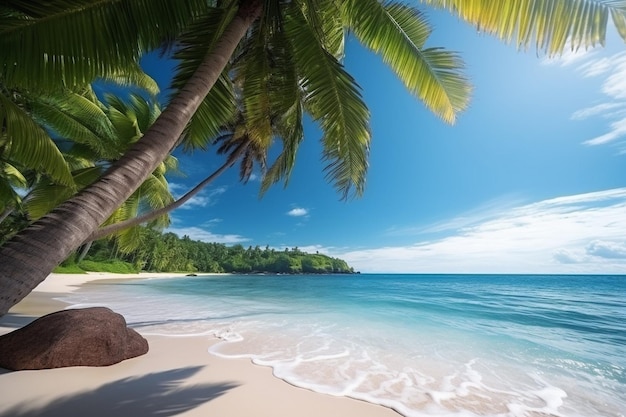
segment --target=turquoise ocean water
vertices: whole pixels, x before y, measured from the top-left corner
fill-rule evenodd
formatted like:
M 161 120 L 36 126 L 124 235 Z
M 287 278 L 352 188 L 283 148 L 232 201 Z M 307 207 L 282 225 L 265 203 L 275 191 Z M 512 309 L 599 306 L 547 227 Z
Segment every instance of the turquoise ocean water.
M 626 276 L 492 275 L 405 275 L 365 274 L 310 276 L 220 276 L 130 281 L 122 284 L 96 284 L 71 295 L 66 301 L 79 306 L 105 305 L 124 315 L 131 326 L 143 333 L 169 335 L 212 335 L 222 339 L 206 353 L 229 358 L 249 358 L 258 364 L 272 367 L 275 375 L 295 385 L 328 394 L 347 396 L 391 407 L 404 416 L 565 416 L 569 417 L 626 416 Z

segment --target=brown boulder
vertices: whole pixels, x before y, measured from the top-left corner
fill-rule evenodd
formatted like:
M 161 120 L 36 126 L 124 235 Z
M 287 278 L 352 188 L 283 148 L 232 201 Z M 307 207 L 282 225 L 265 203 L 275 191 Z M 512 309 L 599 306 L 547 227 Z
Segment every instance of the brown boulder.
M 74 366 L 108 366 L 130 358 L 142 355 L 148 352 L 148 342 L 134 330 L 127 327 L 124 317 L 103 306 L 93 308 L 73 309 L 57 312 L 41 317 L 24 327 L 0 337 L 0 367 L 13 370 L 45 369 Z

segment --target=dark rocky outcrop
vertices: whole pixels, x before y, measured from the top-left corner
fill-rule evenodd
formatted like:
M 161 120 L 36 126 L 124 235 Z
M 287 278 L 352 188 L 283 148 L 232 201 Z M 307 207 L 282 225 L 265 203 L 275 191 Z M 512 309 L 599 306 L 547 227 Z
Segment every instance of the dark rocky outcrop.
M 130 358 L 142 355 L 148 352 L 148 342 L 133 329 L 128 328 L 124 317 L 103 306 L 91 308 L 66 310 L 43 316 L 24 327 L 0 337 L 0 367 L 13 370 L 45 369 L 74 366 L 108 366 Z

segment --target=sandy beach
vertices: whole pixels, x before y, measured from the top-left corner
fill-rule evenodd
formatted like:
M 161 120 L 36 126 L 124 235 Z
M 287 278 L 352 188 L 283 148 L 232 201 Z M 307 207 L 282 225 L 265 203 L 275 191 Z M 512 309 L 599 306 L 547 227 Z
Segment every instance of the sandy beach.
M 271 416 L 276 417 L 319 416 L 398 417 L 397 413 L 387 408 L 357 400 L 320 394 L 293 386 L 273 376 L 270 368 L 253 365 L 249 360 L 219 358 L 207 353 L 208 348 L 218 341 L 211 337 L 166 337 L 146 335 L 150 346 L 148 354 L 112 366 L 99 368 L 77 367 L 46 370 L 13 372 L 0 369 L 0 417 L 69 416 L 87 415 L 91 417 L 118 416 Z M 157 277 L 159 274 L 122 275 L 96 273 L 83 275 L 52 274 L 27 297 L 0 320 L 0 335 L 26 324 L 41 315 L 69 307 L 56 299 L 90 281 L 101 280 Z M 173 274 L 160 274 L 169 278 Z

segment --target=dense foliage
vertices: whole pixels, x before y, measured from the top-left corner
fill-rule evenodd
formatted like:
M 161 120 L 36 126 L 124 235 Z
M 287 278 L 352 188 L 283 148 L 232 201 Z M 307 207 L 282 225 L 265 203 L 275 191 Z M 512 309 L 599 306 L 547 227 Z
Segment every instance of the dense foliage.
M 228 246 L 218 243 L 209 243 L 193 240 L 187 236 L 180 238 L 172 233 L 165 233 L 143 228 L 138 248 L 127 253 L 122 253 L 114 240 L 102 240 L 94 242 L 89 252 L 79 266 L 86 270 L 102 270 L 104 263 L 125 262 L 131 265 L 137 271 L 142 270 L 154 272 L 199 272 L 268 273 L 355 273 L 345 261 L 320 254 L 308 254 L 296 248 L 281 250 L 276 250 L 267 246 L 263 249 L 258 246 L 245 248 L 241 245 Z M 71 257 L 64 265 L 72 265 L 74 261 Z

